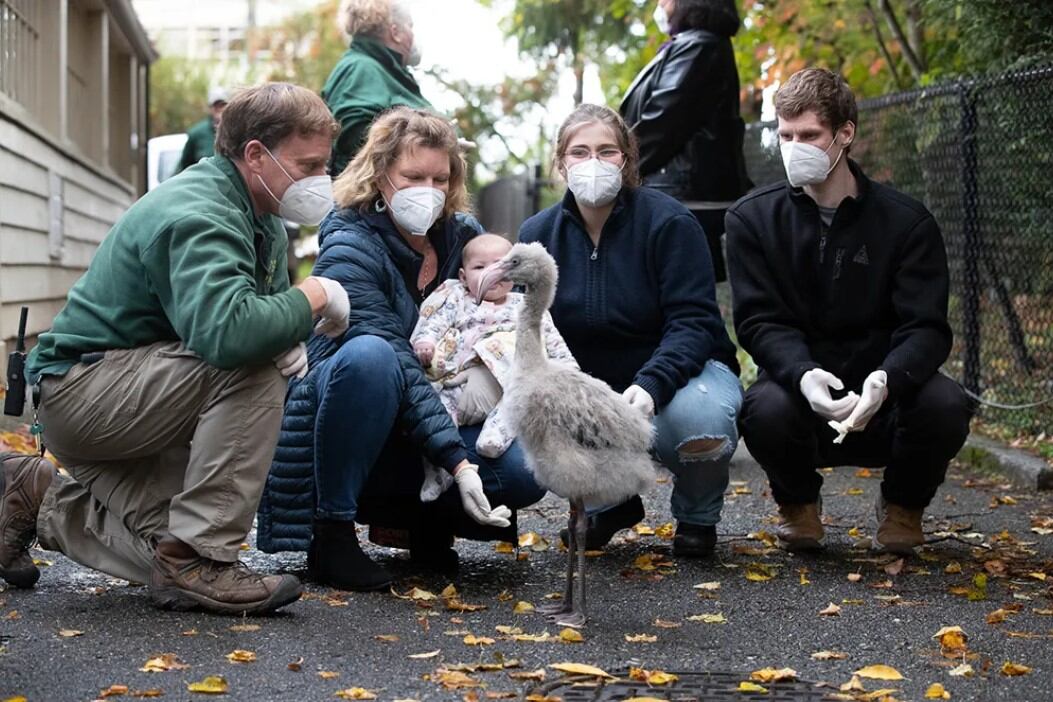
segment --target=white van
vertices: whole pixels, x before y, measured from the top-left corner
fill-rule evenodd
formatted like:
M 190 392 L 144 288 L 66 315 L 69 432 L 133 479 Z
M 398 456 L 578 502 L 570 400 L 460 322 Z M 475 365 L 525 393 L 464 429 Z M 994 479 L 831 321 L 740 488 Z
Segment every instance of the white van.
M 188 137 L 185 133 L 158 136 L 148 140 L 148 190 L 152 190 L 163 181 L 174 175 Z

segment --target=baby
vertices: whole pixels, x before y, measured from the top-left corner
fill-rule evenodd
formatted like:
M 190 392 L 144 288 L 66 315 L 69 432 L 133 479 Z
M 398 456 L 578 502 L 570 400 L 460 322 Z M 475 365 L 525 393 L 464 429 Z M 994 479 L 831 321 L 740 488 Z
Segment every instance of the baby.
M 523 302 L 523 295 L 511 291 L 511 283 L 504 282 L 490 288 L 478 305 L 475 301 L 484 269 L 503 258 L 513 245 L 501 236 L 486 233 L 474 237 L 464 246 L 459 279 L 446 281 L 423 302 L 418 322 L 410 340 L 418 358 L 437 391 L 444 406 L 458 426 L 477 423 L 479 417 L 485 416 L 476 446 L 479 455 L 493 459 L 503 454 L 515 438 L 505 418 L 499 398 L 510 379 L 515 349 L 515 336 L 518 311 Z M 542 334 L 548 356 L 551 360 L 578 366 L 547 311 L 542 322 Z M 448 476 L 429 467 L 421 495 L 425 502 L 435 498 L 449 485 Z M 494 397 L 486 398 L 487 393 L 465 394 L 469 378 L 474 387 L 492 387 Z

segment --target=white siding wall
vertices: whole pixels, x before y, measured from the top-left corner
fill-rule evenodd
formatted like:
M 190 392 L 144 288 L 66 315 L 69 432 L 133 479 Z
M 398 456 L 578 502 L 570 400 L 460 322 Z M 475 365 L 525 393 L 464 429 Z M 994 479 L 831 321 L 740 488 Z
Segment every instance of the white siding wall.
M 12 349 L 21 306 L 29 306 L 29 334 L 33 337 L 50 327 L 53 318 L 64 304 L 68 290 L 86 269 L 96 249 L 114 222 L 135 199 L 134 188 L 129 184 L 86 167 L 47 141 L 0 116 L 0 336 L 6 343 L 0 368 L 6 367 L 6 353 Z M 61 212 L 61 227 L 52 227 L 49 200 L 54 191 L 58 198 L 54 214 Z

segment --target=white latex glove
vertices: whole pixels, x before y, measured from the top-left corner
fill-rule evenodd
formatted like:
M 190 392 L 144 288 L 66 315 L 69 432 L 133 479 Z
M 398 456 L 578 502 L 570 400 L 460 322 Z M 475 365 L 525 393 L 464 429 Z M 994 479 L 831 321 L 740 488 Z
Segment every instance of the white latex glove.
M 325 291 L 327 300 L 325 306 L 320 313 L 321 319 L 314 328 L 316 334 L 322 334 L 330 338 L 337 338 L 347 330 L 349 325 L 350 303 L 345 289 L 338 281 L 318 276 L 312 276 L 313 280 L 317 281 Z
M 508 527 L 510 523 L 511 511 L 508 507 L 503 505 L 492 509 L 483 489 L 482 482 L 478 474 L 478 467 L 471 464 L 466 464 L 459 469 L 454 476 L 465 512 L 479 524 L 500 527 Z
M 654 401 L 650 393 L 638 385 L 630 385 L 621 395 L 627 401 L 630 406 L 639 411 L 648 419 L 653 418 L 655 409 Z
M 306 375 L 308 371 L 308 359 L 305 343 L 301 342 L 289 350 L 280 354 L 273 359 L 276 366 L 284 377 L 289 377 L 294 376 L 302 380 Z
M 834 443 L 841 443 L 849 432 L 863 431 L 869 422 L 880 409 L 888 395 L 887 384 L 887 373 L 881 370 L 877 370 L 868 375 L 863 383 L 861 395 L 855 407 L 849 416 L 842 422 L 832 421 L 828 423 L 839 435 L 834 439 Z
M 838 400 L 831 399 L 830 389 L 842 390 L 844 386 L 842 381 L 834 375 L 820 368 L 816 368 L 806 372 L 802 377 L 799 385 L 800 391 L 816 414 L 828 420 L 843 420 L 851 414 L 859 400 L 859 396 L 854 392 L 850 392 L 844 397 Z

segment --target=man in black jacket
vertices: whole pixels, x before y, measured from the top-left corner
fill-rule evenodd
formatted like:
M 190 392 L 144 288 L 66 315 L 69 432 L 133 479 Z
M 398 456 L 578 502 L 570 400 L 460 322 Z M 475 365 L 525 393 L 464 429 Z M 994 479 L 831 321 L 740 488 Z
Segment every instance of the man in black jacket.
M 857 114 L 854 96 L 840 76 L 822 69 L 806 69 L 793 75 L 775 96 L 783 160 L 789 182 L 758 189 L 735 204 L 727 214 L 729 266 L 737 337 L 761 370 L 759 379 L 747 392 L 740 418 L 742 437 L 767 474 L 783 520 L 778 535 L 790 550 L 818 549 L 822 537 L 819 465 L 887 466 L 876 508 L 875 548 L 906 555 L 923 542 L 922 515 L 943 480 L 948 462 L 965 442 L 972 406 L 959 385 L 937 372 L 949 353 L 953 337 L 947 319 L 949 281 L 944 245 L 936 221 L 921 203 L 867 178 L 847 154 L 855 135 Z

